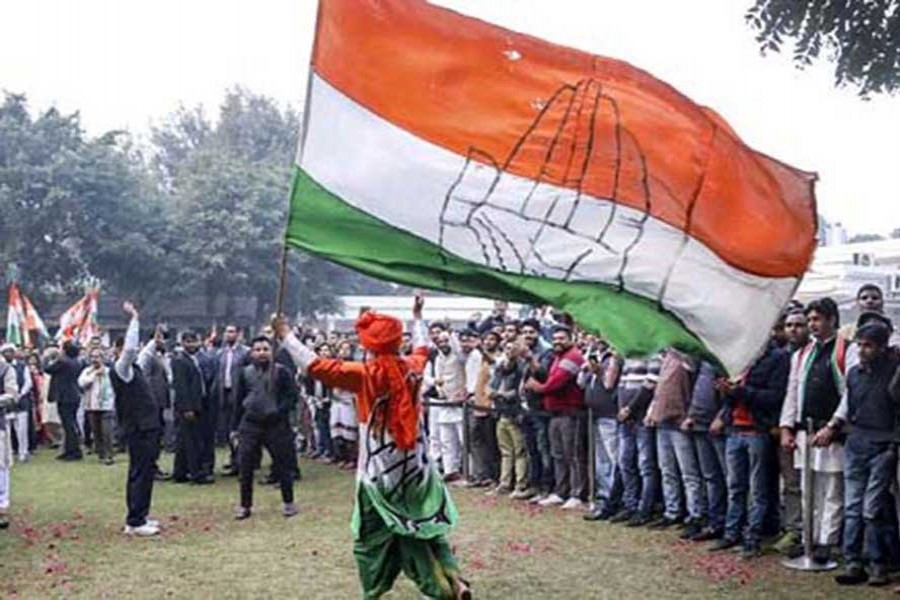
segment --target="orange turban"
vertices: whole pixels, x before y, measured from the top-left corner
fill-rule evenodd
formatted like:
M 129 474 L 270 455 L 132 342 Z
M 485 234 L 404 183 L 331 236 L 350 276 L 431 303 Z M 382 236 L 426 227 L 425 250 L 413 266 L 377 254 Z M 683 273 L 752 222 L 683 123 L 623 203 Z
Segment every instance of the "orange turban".
M 414 449 L 418 435 L 418 408 L 416 404 L 415 389 L 418 384 L 413 384 L 409 378 L 410 367 L 405 360 L 398 355 L 402 344 L 403 327 L 401 321 L 393 317 L 369 311 L 360 316 L 356 323 L 356 329 L 363 347 L 376 355 L 370 364 L 369 372 L 375 374 L 375 379 L 380 379 L 379 374 L 384 377 L 383 382 L 388 389 L 372 390 L 378 395 L 388 392 L 390 400 L 389 406 L 377 414 L 365 415 L 366 410 L 361 410 L 359 414 L 360 419 L 369 422 L 369 426 L 374 430 L 387 428 L 398 448 L 405 451 Z
M 403 326 L 400 320 L 390 316 L 369 311 L 359 317 L 355 326 L 362 346 L 376 355 L 387 354 L 397 354 L 401 348 L 402 342 Z

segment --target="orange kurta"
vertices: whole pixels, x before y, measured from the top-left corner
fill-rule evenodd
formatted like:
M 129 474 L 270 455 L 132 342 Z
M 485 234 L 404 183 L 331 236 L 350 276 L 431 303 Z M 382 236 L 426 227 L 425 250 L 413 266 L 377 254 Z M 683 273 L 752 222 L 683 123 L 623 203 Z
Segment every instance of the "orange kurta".
M 388 371 L 385 361 L 392 361 L 397 363 L 408 383 L 410 395 L 415 400 L 428 356 L 427 348 L 418 348 L 409 356 L 404 357 L 390 356 L 380 356 L 370 361 L 361 362 L 319 358 L 312 362 L 308 368 L 308 375 L 319 380 L 329 387 L 337 387 L 355 393 L 357 400 L 357 414 L 360 423 L 370 425 L 369 421 L 376 400 L 390 393 L 390 383 Z M 414 402 L 408 405 L 402 404 L 392 404 L 388 413 L 388 428 L 399 447 L 408 449 L 414 446 L 418 431 L 419 404 Z

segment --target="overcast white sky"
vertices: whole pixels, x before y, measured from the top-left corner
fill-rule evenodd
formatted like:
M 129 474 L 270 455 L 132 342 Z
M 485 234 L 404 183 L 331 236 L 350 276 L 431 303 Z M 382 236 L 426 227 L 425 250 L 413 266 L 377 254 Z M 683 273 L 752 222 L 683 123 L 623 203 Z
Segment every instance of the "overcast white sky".
M 665 80 L 695 100 L 719 111 L 751 146 L 801 168 L 819 172 L 818 198 L 820 210 L 827 218 L 844 222 L 853 232 L 888 232 L 900 225 L 900 197 L 894 185 L 900 139 L 900 97 L 860 101 L 852 90 L 834 90 L 829 67 L 799 72 L 783 57 L 761 57 L 742 15 L 753 0 L 628 0 L 442 0 L 438 3 L 504 26 L 591 52 L 626 60 Z M 0 89 L 27 94 L 34 110 L 54 105 L 65 112 L 80 110 L 85 128 L 94 135 L 117 127 L 144 134 L 151 123 L 181 105 L 205 104 L 213 115 L 225 89 L 237 83 L 285 104 L 302 105 L 314 24 L 316 0 L 127 0 L 29 0 L 5 3 L 0 24 Z

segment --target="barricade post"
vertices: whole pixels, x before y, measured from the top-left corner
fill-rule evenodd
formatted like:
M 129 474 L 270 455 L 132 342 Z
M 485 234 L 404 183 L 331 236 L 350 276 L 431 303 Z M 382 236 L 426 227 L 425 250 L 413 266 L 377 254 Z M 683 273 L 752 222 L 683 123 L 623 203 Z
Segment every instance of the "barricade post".
M 813 523 L 814 511 L 814 493 L 815 475 L 812 469 L 811 451 L 812 447 L 812 440 L 815 433 L 812 418 L 807 419 L 803 467 L 803 479 L 804 483 L 801 500 L 802 505 L 803 527 L 802 533 L 804 552 L 803 556 L 793 559 L 786 559 L 782 561 L 783 566 L 794 570 L 807 571 L 826 571 L 835 569 L 839 566 L 835 561 L 817 562 L 813 560 L 813 535 L 814 527 Z

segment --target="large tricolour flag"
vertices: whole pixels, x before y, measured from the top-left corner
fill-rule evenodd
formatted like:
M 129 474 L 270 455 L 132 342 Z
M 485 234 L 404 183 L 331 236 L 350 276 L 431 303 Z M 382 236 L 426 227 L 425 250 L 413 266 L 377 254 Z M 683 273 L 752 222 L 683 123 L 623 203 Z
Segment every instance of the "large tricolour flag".
M 298 153 L 287 242 L 368 274 L 416 286 L 557 306 L 570 312 L 581 326 L 601 332 L 625 353 L 648 353 L 668 345 L 709 352 L 733 373 L 743 369 L 765 345 L 771 326 L 791 296 L 811 260 L 815 244 L 814 177 L 748 148 L 721 118 L 635 66 L 521 35 L 417 0 L 320 0 L 302 143 Z

